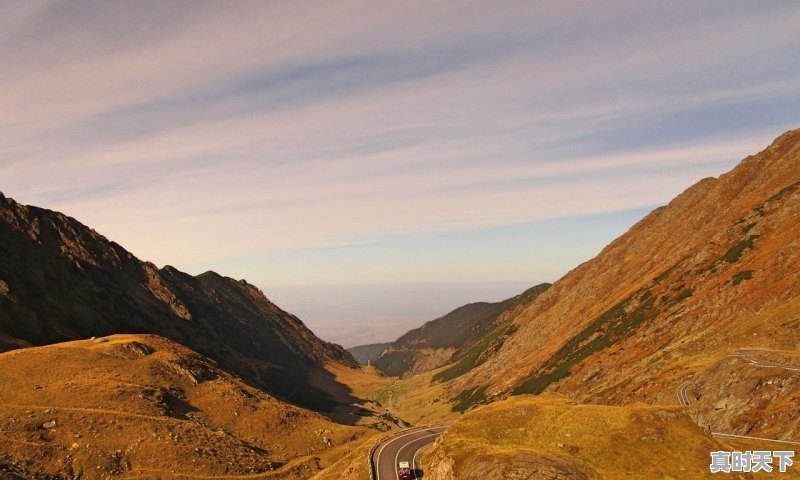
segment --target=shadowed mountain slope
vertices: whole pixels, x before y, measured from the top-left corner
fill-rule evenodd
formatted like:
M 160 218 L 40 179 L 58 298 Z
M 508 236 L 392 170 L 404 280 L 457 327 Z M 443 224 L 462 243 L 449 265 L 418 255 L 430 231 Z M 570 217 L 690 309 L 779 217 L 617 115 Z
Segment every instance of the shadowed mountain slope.
M 150 333 L 167 337 L 219 362 L 220 366 L 242 377 L 252 384 L 300 405 L 325 410 L 335 406 L 330 396 L 315 384 L 329 376 L 321 366 L 330 361 L 356 366 L 355 361 L 342 347 L 319 340 L 297 317 L 282 310 L 267 299 L 261 291 L 243 280 L 238 281 L 210 272 L 194 277 L 168 266 L 159 270 L 153 264 L 141 261 L 123 248 L 72 218 L 57 212 L 19 204 L 13 200 L 0 195 L 0 321 L 1 344 L 8 348 L 20 343 L 38 345 L 119 333 Z
M 388 347 L 392 345 L 392 342 L 388 342 L 384 343 L 380 343 L 364 345 L 348 348 L 347 350 L 355 359 L 360 365 L 366 365 L 374 363 Z
M 483 348 L 486 337 L 503 337 L 507 322 L 515 308 L 530 302 L 549 288 L 551 284 L 541 284 L 527 290 L 521 294 L 506 300 L 494 303 L 480 302 L 468 304 L 458 308 L 441 317 L 426 323 L 420 327 L 406 333 L 388 347 L 374 363 L 378 369 L 390 375 L 401 376 L 429 371 L 453 360 L 459 360 L 477 348 Z

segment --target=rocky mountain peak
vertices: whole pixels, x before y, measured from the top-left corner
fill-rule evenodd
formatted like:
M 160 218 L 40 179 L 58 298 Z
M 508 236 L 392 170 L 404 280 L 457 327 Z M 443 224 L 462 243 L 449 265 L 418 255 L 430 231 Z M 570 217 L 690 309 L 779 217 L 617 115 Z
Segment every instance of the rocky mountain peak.
M 322 367 L 327 361 L 354 366 L 356 362 L 342 347 L 320 340 L 300 321 L 271 302 L 255 286 L 210 272 L 193 277 L 170 266 L 159 269 L 152 263 L 141 261 L 122 247 L 72 218 L 57 212 L 19 204 L 7 197 L 0 205 L 0 277 L 3 293 L 0 297 L 0 335 L 35 345 L 121 333 L 152 333 L 174 340 L 218 361 L 222 367 L 277 395 L 304 405 L 323 409 L 332 406 L 328 395 L 313 384 L 328 374 Z

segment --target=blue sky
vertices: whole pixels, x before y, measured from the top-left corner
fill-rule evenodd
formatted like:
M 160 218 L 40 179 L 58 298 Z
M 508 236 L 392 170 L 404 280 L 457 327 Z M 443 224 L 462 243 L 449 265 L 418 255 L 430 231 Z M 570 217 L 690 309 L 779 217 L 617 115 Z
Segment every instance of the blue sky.
M 542 280 L 552 281 L 589 258 L 655 206 L 661 205 L 701 178 L 719 175 L 787 129 L 800 127 L 800 6 L 793 1 L 605 2 L 452 1 L 220 2 L 216 1 L 0 1 L 0 190 L 20 201 L 64 211 L 119 242 L 141 258 L 199 273 L 208 269 L 256 283 L 278 304 L 300 315 L 321 337 L 348 344 L 389 339 L 468 300 L 501 299 Z

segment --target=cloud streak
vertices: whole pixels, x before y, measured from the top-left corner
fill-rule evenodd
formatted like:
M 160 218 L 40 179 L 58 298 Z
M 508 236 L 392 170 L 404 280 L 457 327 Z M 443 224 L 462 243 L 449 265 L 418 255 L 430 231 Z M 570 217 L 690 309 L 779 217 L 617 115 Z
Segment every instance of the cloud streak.
M 790 3 L 706 2 L 690 5 L 643 5 L 639 2 L 309 2 L 41 2 L 0 2 L 0 62 L 0 175 L 3 191 L 24 201 L 67 211 L 145 257 L 162 264 L 206 264 L 279 251 L 393 241 L 407 236 L 525 224 L 547 219 L 620 211 L 662 204 L 697 179 L 722 172 L 799 120 L 798 7 Z

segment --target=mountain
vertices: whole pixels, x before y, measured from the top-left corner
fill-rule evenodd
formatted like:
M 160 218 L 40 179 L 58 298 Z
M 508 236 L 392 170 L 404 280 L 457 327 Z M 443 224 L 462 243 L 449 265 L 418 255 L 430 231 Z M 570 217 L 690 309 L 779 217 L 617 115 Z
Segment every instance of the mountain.
M 356 367 L 356 361 L 342 347 L 319 340 L 299 319 L 270 302 L 259 289 L 243 280 L 238 281 L 212 272 L 191 276 L 169 266 L 159 269 L 151 263 L 141 261 L 120 246 L 66 215 L 41 208 L 22 205 L 0 194 L 0 316 L 0 344 L 6 348 L 29 344 L 38 345 L 123 333 L 159 335 L 173 340 L 217 361 L 219 365 L 256 386 L 294 403 L 319 410 L 331 410 L 338 404 L 323 386 L 335 383 L 323 366 L 330 361 Z
M 557 392 L 585 402 L 618 405 L 640 401 L 655 404 L 689 403 L 689 410 L 698 423 L 717 432 L 787 438 L 800 434 L 800 416 L 791 404 L 800 398 L 800 385 L 792 367 L 800 356 L 797 334 L 800 323 L 800 129 L 780 135 L 766 150 L 745 159 L 729 173 L 700 181 L 665 206 L 655 210 L 604 249 L 597 257 L 579 266 L 522 308 L 510 321 L 515 330 L 488 359 L 449 382 L 456 408 L 466 409 L 515 394 Z
M 800 443 L 800 342 L 800 129 L 782 134 L 766 150 L 745 159 L 729 173 L 700 181 L 663 207 L 653 211 L 595 257 L 507 310 L 492 304 L 467 305 L 400 338 L 383 354 L 378 366 L 391 354 L 400 374 L 426 369 L 450 355 L 437 370 L 393 381 L 378 398 L 399 413 L 412 406 L 427 413 L 426 424 L 453 423 L 418 461 L 427 479 L 440 480 L 481 478 L 588 479 L 710 478 L 709 451 L 775 450 Z M 464 336 L 462 325 L 481 325 L 477 334 Z
M 364 345 L 348 348 L 347 350 L 361 366 L 374 363 L 389 346 L 393 344 L 391 341 L 386 343 L 380 343 Z
M 434 369 L 450 361 L 470 358 L 472 367 L 478 361 L 475 342 L 479 342 L 479 346 L 485 346 L 486 339 L 495 339 L 494 346 L 498 347 L 507 334 L 508 320 L 513 316 L 512 312 L 520 305 L 528 303 L 549 288 L 551 284 L 540 284 L 514 297 L 496 303 L 480 302 L 467 304 L 404 334 L 387 348 L 374 363 L 379 370 L 390 375 L 401 376 L 420 373 Z
M 3 440 L 0 450 L 0 478 L 56 479 L 145 478 L 167 479 L 236 476 L 302 480 L 340 457 L 346 443 L 370 433 L 367 428 L 338 425 L 323 416 L 283 402 L 248 385 L 218 367 L 215 362 L 165 338 L 151 335 L 117 335 L 15 350 L 0 354 L 0 434 Z

